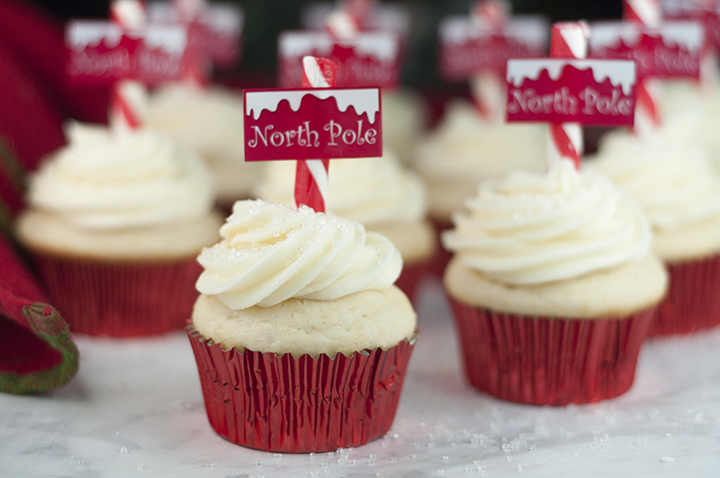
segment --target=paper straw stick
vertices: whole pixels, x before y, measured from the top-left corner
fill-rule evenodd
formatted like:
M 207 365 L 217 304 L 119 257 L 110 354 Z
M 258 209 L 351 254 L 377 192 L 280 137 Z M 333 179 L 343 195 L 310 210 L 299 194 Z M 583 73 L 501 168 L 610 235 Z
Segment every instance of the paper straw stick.
M 320 159 L 316 160 L 297 160 L 295 192 L 294 196 L 297 207 L 305 205 L 310 207 L 317 212 L 325 212 L 328 182 L 329 159 Z M 302 88 L 325 88 L 335 86 L 337 66 L 334 62 L 321 58 L 306 56 L 303 60 L 303 67 Z
M 660 125 L 659 106 L 660 89 L 656 79 L 639 79 L 637 86 L 637 102 L 635 122 L 635 132 L 639 135 L 645 135 L 657 129 Z M 662 20 L 662 12 L 659 0 L 623 0 L 623 14 L 626 21 L 650 27 L 658 27 Z
M 198 47 L 203 45 L 195 43 L 186 52 L 186 66 L 183 80 L 190 90 L 202 91 L 207 89 L 209 85 L 209 74 L 211 66 L 208 55 Z M 194 40 L 198 40 L 201 26 L 197 22 L 198 18 L 207 6 L 206 0 L 173 0 L 172 4 L 178 14 L 180 21 L 185 23 L 188 27 L 188 32 Z
M 580 161 L 583 151 L 583 132 L 581 123 L 548 124 L 548 145 L 547 160 L 548 168 L 556 162 L 565 159 L 573 161 L 576 167 L 580 168 Z M 560 58 L 587 58 L 588 28 L 586 24 L 582 22 L 577 23 L 556 23 L 552 28 L 550 52 L 551 57 Z
M 135 80 L 123 80 L 116 82 L 111 96 L 110 115 L 110 123 L 122 130 L 133 130 L 138 128 L 145 118 L 147 106 L 147 89 L 143 84 Z M 114 0 L 110 6 L 110 16 L 113 21 L 125 30 L 137 29 L 142 27 L 148 22 L 145 3 L 137 0 Z
M 498 124 L 503 122 L 504 116 L 505 82 L 501 75 L 493 71 L 485 71 L 476 73 L 470 80 L 470 88 L 472 97 L 480 115 L 490 122 Z M 509 8 L 506 3 L 498 0 L 483 0 L 476 3 L 472 8 L 471 15 L 482 24 L 489 27 L 496 32 L 501 33 L 508 15 Z

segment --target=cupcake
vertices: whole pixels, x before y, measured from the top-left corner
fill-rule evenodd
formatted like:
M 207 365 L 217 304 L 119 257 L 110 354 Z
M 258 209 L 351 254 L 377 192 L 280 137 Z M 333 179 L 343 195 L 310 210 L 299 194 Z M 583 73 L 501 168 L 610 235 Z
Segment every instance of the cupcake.
M 456 317 L 468 379 L 475 388 L 506 400 L 537 405 L 560 405 L 593 402 L 618 396 L 629 389 L 633 381 L 637 357 L 657 304 L 665 293 L 668 278 L 660 260 L 651 252 L 651 231 L 647 220 L 635 201 L 619 192 L 609 180 L 597 174 L 576 171 L 570 161 L 560 161 L 543 174 L 514 173 L 502 179 L 482 182 L 475 197 L 466 201 L 469 211 L 454 215 L 455 229 L 443 233 L 444 246 L 455 252 L 443 279 Z
M 406 89 L 382 91 L 382 109 L 383 145 L 384 149 L 392 151 L 405 165 L 412 166 L 417 158 L 417 145 L 423 134 L 427 124 L 428 118 L 427 107 L 418 95 Z
M 480 181 L 490 178 L 500 178 L 511 172 L 520 170 L 543 172 L 545 167 L 544 158 L 536 153 L 545 149 L 545 130 L 542 126 L 527 124 L 495 124 L 484 119 L 477 112 L 476 107 L 466 102 L 455 102 L 450 104 L 441 125 L 428 139 L 419 145 L 417 168 L 428 189 L 429 214 L 438 232 L 451 227 L 451 214 L 463 208 L 465 200 L 475 194 Z M 440 277 L 452 254 L 439 248 L 435 259 L 434 272 Z
M 590 162 L 593 168 L 609 177 L 622 189 L 626 190 L 641 203 L 654 230 L 654 251 L 668 266 L 670 282 L 667 298 L 659 307 L 657 316 L 651 328 L 651 335 L 663 335 L 688 333 L 720 325 L 720 177 L 712 167 L 705 150 L 695 146 L 668 144 L 668 138 L 661 129 L 653 136 L 640 140 L 628 134 L 617 133 L 606 138 L 595 161 Z
M 670 135 L 675 135 L 676 130 L 682 131 L 690 144 L 707 149 L 713 168 L 720 172 L 720 137 L 717 133 L 720 127 L 720 82 L 714 82 L 709 85 L 703 86 L 688 82 L 676 82 L 664 84 L 660 104 L 663 120 L 667 125 L 663 128 L 663 132 Z
M 203 251 L 198 259 L 204 270 L 196 285 L 201 294 L 196 302 L 188 332 L 198 365 L 209 423 L 221 437 L 244 446 L 275 452 L 319 452 L 361 445 L 384 435 L 392 424 L 415 335 L 416 317 L 408 298 L 393 284 L 403 264 L 399 253 L 386 237 L 367 231 L 357 222 L 314 211 L 304 206 L 296 210 L 274 203 L 248 200 L 236 202 L 226 223 L 220 230 L 222 241 Z
M 241 96 L 216 87 L 205 90 L 196 89 L 182 84 L 173 84 L 163 87 L 153 93 L 149 100 L 146 123 L 149 128 L 167 133 L 175 140 L 199 152 L 207 163 L 214 178 L 217 190 L 217 197 L 219 204 L 229 211 L 233 202 L 238 199 L 246 199 L 252 197 L 252 190 L 262 175 L 263 163 L 244 163 L 243 104 Z
M 127 336 L 156 334 L 183 327 L 191 311 L 196 294 L 194 284 L 201 271 L 194 259 L 201 248 L 217 241 L 217 229 L 223 220 L 211 210 L 214 199 L 212 179 L 201 159 L 193 152 L 180 147 L 168 138 L 146 130 L 123 133 L 115 133 L 101 127 L 73 124 L 68 129 L 69 143 L 46 160 L 31 178 L 28 199 L 29 208 L 18 217 L 16 231 L 19 240 L 32 254 L 37 271 L 53 303 L 70 325 L 71 331 L 95 335 Z
M 397 284 L 412 300 L 420 280 L 427 273 L 437 246 L 433 228 L 427 217 L 426 192 L 418 176 L 403 167 L 392 153 L 386 150 L 382 158 L 363 158 L 331 161 L 327 203 L 327 210 L 338 215 L 361 223 L 366 229 L 386 236 L 399 249 L 405 266 Z M 295 177 L 295 162 L 277 161 L 268 164 L 265 180 L 258 187 L 257 194 L 259 198 L 288 205 L 294 204 L 293 189 Z

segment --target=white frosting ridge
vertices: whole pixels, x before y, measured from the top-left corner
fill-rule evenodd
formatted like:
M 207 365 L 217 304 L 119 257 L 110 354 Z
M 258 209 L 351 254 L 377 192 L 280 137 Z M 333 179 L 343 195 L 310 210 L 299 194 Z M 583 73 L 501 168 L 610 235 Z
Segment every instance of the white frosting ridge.
M 417 175 L 402 167 L 398 159 L 388 151 L 382 157 L 339 160 L 332 160 L 329 169 L 330 178 L 326 206 L 329 211 L 340 216 L 359 222 L 367 227 L 397 221 L 422 221 L 427 211 L 427 201 L 425 191 L 421 181 Z M 265 181 L 258 187 L 257 194 L 260 198 L 292 206 L 296 166 L 294 161 L 275 161 L 268 164 Z
M 320 56 L 326 56 L 330 54 L 334 45 L 338 44 L 348 48 L 352 47 L 358 54 L 375 57 L 380 61 L 394 60 L 399 52 L 399 44 L 397 36 L 393 33 L 376 31 L 378 32 L 362 32 L 348 40 L 339 40 L 332 37 L 329 33 L 321 32 L 284 32 L 278 39 L 278 50 L 281 58 L 294 58 L 316 53 Z
M 611 268 L 630 261 L 643 259 L 649 253 L 651 240 L 650 227 L 639 206 L 622 194 L 604 177 L 590 173 L 576 171 L 571 161 L 562 161 L 552 166 L 546 174 L 538 175 L 521 172 L 512 174 L 503 180 L 489 180 L 481 183 L 476 197 L 465 201 L 470 213 L 458 213 L 452 218 L 456 228 L 443 234 L 443 245 L 454 251 L 463 265 L 501 283 L 519 285 L 536 284 L 575 278 L 593 271 Z
M 714 170 L 705 150 L 681 141 L 677 145 L 662 136 L 667 135 L 663 130 L 652 137 L 641 140 L 629 134 L 612 134 L 602 142 L 600 153 L 595 161 L 590 162 L 592 168 L 608 176 L 621 188 L 629 193 L 641 203 L 653 227 L 659 230 L 674 229 L 711 218 L 720 216 L 720 176 Z
M 378 89 L 372 88 L 359 88 L 355 89 L 339 90 L 308 89 L 285 91 L 256 91 L 245 93 L 245 107 L 246 115 L 252 115 L 255 120 L 259 119 L 261 113 L 265 110 L 272 112 L 276 111 L 281 101 L 287 100 L 293 113 L 298 111 L 304 98 L 311 95 L 321 100 L 334 97 L 339 110 L 344 113 L 351 105 L 359 116 L 366 113 L 370 122 L 374 125 L 376 116 L 380 109 L 380 93 Z
M 187 29 L 179 25 L 160 25 L 154 24 L 150 27 L 128 31 L 113 23 L 96 21 L 76 21 L 68 23 L 66 35 L 68 45 L 74 49 L 78 48 L 97 47 L 103 40 L 110 49 L 118 46 L 123 36 L 135 39 L 142 38 L 147 47 L 153 49 L 159 48 L 170 54 L 182 54 L 187 46 Z
M 507 81 L 516 87 L 520 87 L 525 79 L 537 80 L 543 70 L 547 70 L 550 77 L 553 81 L 557 81 L 567 66 L 572 66 L 580 71 L 591 69 L 596 82 L 601 83 L 608 79 L 614 87 L 622 87 L 624 93 L 629 96 L 636 81 L 636 66 L 633 61 L 625 60 L 603 60 L 593 59 L 589 60 L 579 59 L 544 59 L 518 59 L 508 60 L 506 77 Z
M 664 43 L 669 47 L 677 46 L 686 48 L 691 51 L 697 50 L 702 47 L 704 39 L 704 27 L 694 21 L 673 21 L 664 23 L 658 28 L 639 27 L 634 24 L 626 22 L 600 22 L 591 24 L 589 42 L 590 50 L 606 48 L 617 48 L 621 42 L 631 48 L 636 47 L 644 34 L 657 38 L 662 37 Z
M 29 193 L 29 201 L 34 208 L 55 213 L 77 225 L 91 229 L 115 229 L 146 226 L 202 217 L 210 212 L 214 198 L 214 190 L 211 177 L 201 159 L 193 152 L 181 148 L 167 137 L 145 130 L 115 133 L 101 127 L 74 123 L 68 129 L 69 144 L 44 163 L 32 178 Z
M 232 214 L 220 231 L 222 240 L 214 246 L 203 250 L 198 259 L 205 270 L 198 280 L 197 289 L 203 294 L 214 295 L 230 309 L 243 309 L 255 306 L 270 307 L 291 298 L 322 300 L 333 300 L 362 290 L 385 289 L 394 283 L 401 271 L 402 261 L 399 251 L 384 236 L 366 231 L 359 223 L 328 214 L 318 213 L 304 206 L 297 210 L 282 205 L 256 200 L 235 202 Z

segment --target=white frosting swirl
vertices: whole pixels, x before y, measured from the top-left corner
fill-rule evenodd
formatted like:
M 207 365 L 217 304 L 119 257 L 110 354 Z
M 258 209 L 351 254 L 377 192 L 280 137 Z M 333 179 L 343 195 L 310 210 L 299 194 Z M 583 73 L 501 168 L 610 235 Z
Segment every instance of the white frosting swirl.
M 50 211 L 79 226 L 95 229 L 116 229 L 161 224 L 179 220 L 188 220 L 204 216 L 210 212 L 214 199 L 214 191 L 211 177 L 201 159 L 191 151 L 181 148 L 169 138 L 147 130 L 127 132 L 114 132 L 102 127 L 72 123 L 67 130 L 69 144 L 44 163 L 30 181 L 29 203 L 37 209 Z
M 202 294 L 215 295 L 230 309 L 243 309 L 255 306 L 269 307 L 291 298 L 333 300 L 362 290 L 385 289 L 394 283 L 401 271 L 402 261 L 399 251 L 382 235 L 366 231 L 359 223 L 328 214 L 318 213 L 304 206 L 297 210 L 278 204 L 257 200 L 236 201 L 232 214 L 220 231 L 222 240 L 213 247 L 204 249 L 197 259 L 205 270 L 197 281 L 197 288 Z
M 587 172 L 577 172 L 570 161 L 561 161 L 551 167 L 545 175 L 538 175 L 522 172 L 512 174 L 503 180 L 491 180 L 481 183 L 476 198 L 466 200 L 470 213 L 461 213 L 454 216 L 455 229 L 443 234 L 443 244 L 455 252 L 466 267 L 479 271 L 489 278 L 508 284 L 536 284 L 569 279 L 594 271 L 613 267 L 629 261 L 642 259 L 649 253 L 651 237 L 649 224 L 638 206 L 630 199 L 623 195 L 604 177 Z
M 470 103 L 451 103 L 439 129 L 425 142 L 419 146 L 419 167 L 425 177 L 431 180 L 444 177 L 478 181 L 483 179 L 501 177 L 513 171 L 523 170 L 540 172 L 544 170 L 545 164 L 543 157 L 537 153 L 545 151 L 545 127 L 532 124 L 494 124 L 482 118 Z
M 152 94 L 149 101 L 146 121 L 147 127 L 166 133 L 178 142 L 199 152 L 209 165 L 215 181 L 220 201 L 229 201 L 247 197 L 260 179 L 265 163 L 244 163 L 244 135 L 243 122 L 244 114 L 242 96 L 217 88 L 205 90 L 192 89 L 182 84 L 170 84 L 159 89 Z
M 427 213 L 426 193 L 421 181 L 416 174 L 404 168 L 392 153 L 386 151 L 382 158 L 365 158 L 338 160 L 332 160 L 329 169 L 330 178 L 326 208 L 333 213 L 361 223 L 367 227 L 394 221 L 422 221 Z M 268 164 L 265 180 L 256 191 L 259 198 L 292 206 L 296 165 L 295 161 L 277 161 Z
M 608 176 L 620 187 L 628 192 L 641 203 L 653 226 L 658 230 L 671 229 L 720 215 L 720 176 L 714 171 L 705 150 L 686 142 L 684 146 L 676 145 L 664 135 L 664 129 L 652 137 L 641 139 L 627 133 L 614 133 L 602 142 L 600 153 L 595 160 L 589 162 L 592 168 Z

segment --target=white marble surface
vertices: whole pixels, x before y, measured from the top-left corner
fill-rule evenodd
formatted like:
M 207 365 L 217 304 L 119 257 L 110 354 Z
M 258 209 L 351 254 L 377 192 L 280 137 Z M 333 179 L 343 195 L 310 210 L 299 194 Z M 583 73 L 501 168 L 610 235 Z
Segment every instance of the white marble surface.
M 282 455 L 245 449 L 218 438 L 207 423 L 194 360 L 186 336 L 180 332 L 154 339 L 113 341 L 106 339 L 76 338 L 82 355 L 80 372 L 69 385 L 52 393 L 24 397 L 0 394 L 0 477 L 112 477 L 116 476 L 253 478 L 258 477 L 514 477 L 690 477 L 720 477 L 720 330 L 697 337 L 656 340 L 647 344 L 642 351 L 636 383 L 628 395 L 600 404 L 562 408 L 535 407 L 506 403 L 473 391 L 465 382 L 461 372 L 453 323 L 436 283 L 427 285 L 420 309 L 420 333 L 393 428 L 386 437 L 363 447 L 313 455 Z

